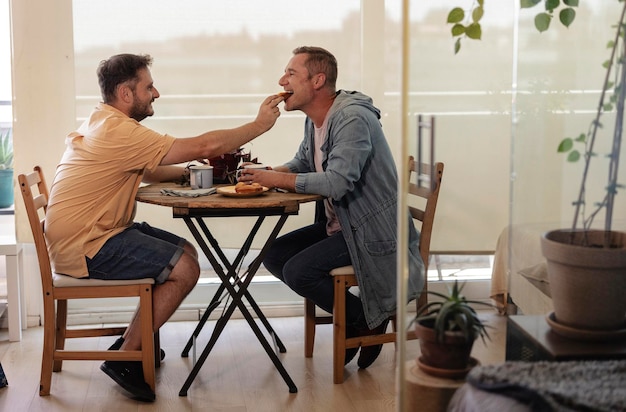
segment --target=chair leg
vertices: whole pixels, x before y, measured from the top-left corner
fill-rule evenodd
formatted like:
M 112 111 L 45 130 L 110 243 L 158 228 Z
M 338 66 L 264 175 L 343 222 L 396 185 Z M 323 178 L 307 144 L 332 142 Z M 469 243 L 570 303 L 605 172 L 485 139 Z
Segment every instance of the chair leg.
M 398 333 L 397 326 L 397 319 L 395 315 L 394 316 L 389 317 L 392 328 L 392 332 Z M 397 343 L 395 340 L 394 343 L 395 348 L 397 348 Z
M 305 314 L 304 320 L 305 324 L 304 337 L 304 347 L 305 357 L 309 358 L 313 356 L 313 351 L 314 347 L 316 326 L 315 311 L 315 304 L 310 300 L 305 298 L 304 304 Z
M 55 350 L 63 350 L 65 344 L 67 325 L 67 300 L 57 300 L 56 318 L 55 345 Z M 54 360 L 53 371 L 58 372 L 62 370 L 62 360 Z
M 333 378 L 335 384 L 341 384 L 344 380 L 344 367 L 346 344 L 346 294 L 346 283 L 343 276 L 335 275 L 334 292 L 333 319 Z
M 416 309 L 418 310 L 422 307 L 428 304 L 428 296 L 427 292 L 428 288 L 428 284 L 426 280 L 422 291 L 419 295 L 416 301 Z
M 152 285 L 143 285 L 140 294 L 140 310 L 142 346 L 142 363 L 145 382 L 150 386 L 153 391 L 155 390 L 155 335 L 153 321 L 152 294 Z
M 53 371 L 53 362 L 56 338 L 55 335 L 56 328 L 55 323 L 56 322 L 54 306 L 54 302 L 51 296 L 44 303 L 44 336 L 42 356 L 42 360 L 39 392 L 40 396 L 48 396 L 50 393 L 52 373 Z
M 159 368 L 161 365 L 160 344 L 160 333 L 158 329 L 153 335 L 154 347 L 154 356 L 155 368 Z

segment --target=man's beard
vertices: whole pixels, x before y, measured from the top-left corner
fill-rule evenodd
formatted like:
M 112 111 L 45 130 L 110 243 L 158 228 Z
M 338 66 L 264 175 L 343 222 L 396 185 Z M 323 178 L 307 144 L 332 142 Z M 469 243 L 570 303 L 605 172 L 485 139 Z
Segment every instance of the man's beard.
M 130 111 L 130 117 L 134 119 L 138 122 L 140 122 L 148 116 L 152 116 L 154 112 L 151 107 L 153 100 L 150 100 L 147 104 L 139 103 L 135 98 L 135 102 Z

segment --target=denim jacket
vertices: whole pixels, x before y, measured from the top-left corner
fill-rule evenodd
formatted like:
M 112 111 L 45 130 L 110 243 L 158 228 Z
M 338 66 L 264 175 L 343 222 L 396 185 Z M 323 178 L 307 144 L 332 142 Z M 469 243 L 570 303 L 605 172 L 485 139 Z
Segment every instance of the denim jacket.
M 380 123 L 380 111 L 373 106 L 372 99 L 359 92 L 339 90 L 328 115 L 327 137 L 321 148 L 324 173 L 309 173 L 315 171 L 314 158 L 314 125 L 309 117 L 305 122 L 305 136 L 294 158 L 286 164 L 292 172 L 297 173 L 295 188 L 297 193 L 314 193 L 331 198 L 346 241 L 359 285 L 360 295 L 369 327 L 373 328 L 395 313 L 397 298 L 396 282 L 397 218 L 397 172 L 393 158 Z M 424 285 L 424 266 L 419 253 L 419 235 L 407 210 L 407 220 L 409 227 L 409 274 L 407 302 L 415 298 Z M 318 213 L 317 219 L 326 217 Z

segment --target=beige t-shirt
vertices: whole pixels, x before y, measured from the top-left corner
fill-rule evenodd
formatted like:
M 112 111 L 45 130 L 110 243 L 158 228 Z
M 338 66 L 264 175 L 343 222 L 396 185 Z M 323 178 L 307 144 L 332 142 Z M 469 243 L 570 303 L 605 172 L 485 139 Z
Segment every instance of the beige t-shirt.
M 135 214 L 135 197 L 145 170 L 155 170 L 174 142 L 176 138 L 160 134 L 148 128 L 109 105 L 100 103 L 83 124 L 66 138 L 66 150 L 59 165 L 51 188 L 45 223 L 45 233 L 53 267 L 56 272 L 78 277 L 88 277 L 85 256 L 93 257 L 107 240 L 131 225 Z
M 323 173 L 324 171 L 322 164 L 322 159 L 323 155 L 321 149 L 327 137 L 328 112 L 320 129 L 314 126 L 314 160 L 316 172 Z M 326 228 L 327 235 L 330 236 L 341 230 L 341 226 L 336 215 L 331 199 L 325 198 L 323 202 L 325 210 L 325 214 L 327 219 Z

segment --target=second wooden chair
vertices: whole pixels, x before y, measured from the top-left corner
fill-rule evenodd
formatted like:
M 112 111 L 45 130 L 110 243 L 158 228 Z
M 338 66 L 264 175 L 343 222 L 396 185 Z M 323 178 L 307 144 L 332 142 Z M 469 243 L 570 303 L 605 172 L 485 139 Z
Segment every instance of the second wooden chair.
M 352 266 L 345 266 L 332 270 L 330 274 L 334 280 L 334 303 L 332 316 L 324 315 L 320 316 L 316 315 L 316 305 L 311 301 L 305 298 L 305 357 L 312 357 L 314 345 L 316 325 L 333 323 L 333 379 L 335 384 L 344 383 L 344 368 L 345 352 L 347 348 L 356 348 L 382 344 L 396 341 L 397 335 L 394 326 L 394 331 L 376 335 L 346 338 L 345 301 L 346 289 L 358 285 L 357 279 Z M 423 259 L 426 277 L 430 252 L 430 243 L 436 208 L 443 175 L 444 164 L 440 162 L 433 165 L 425 164 L 419 165 L 411 155 L 409 159 L 409 202 L 409 210 L 412 217 L 419 222 L 418 228 L 420 232 L 420 254 Z M 427 303 L 427 282 L 417 301 L 417 308 Z M 414 339 L 415 335 L 409 332 L 408 339 Z M 417 198 L 417 203 L 411 200 Z

